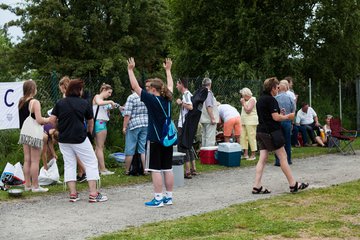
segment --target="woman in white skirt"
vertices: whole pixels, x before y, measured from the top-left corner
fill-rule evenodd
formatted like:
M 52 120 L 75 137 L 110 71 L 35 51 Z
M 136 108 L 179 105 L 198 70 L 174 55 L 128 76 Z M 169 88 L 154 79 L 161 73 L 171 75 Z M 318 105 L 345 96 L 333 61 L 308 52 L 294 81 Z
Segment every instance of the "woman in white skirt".
M 33 98 L 37 92 L 36 82 L 32 80 L 26 80 L 23 85 L 23 96 L 20 100 L 18 106 L 19 110 L 20 130 L 21 128 L 19 143 L 23 145 L 24 157 L 24 164 L 23 168 L 25 180 L 25 191 L 40 192 L 47 192 L 49 188 L 41 188 L 38 183 L 39 165 L 41 153 L 43 145 L 43 125 L 49 122 L 49 118 L 43 118 L 41 115 L 41 106 L 39 101 Z
M 97 159 L 95 153 L 89 140 L 87 137 L 87 131 L 91 132 L 93 125 L 93 113 L 91 107 L 88 102 L 80 97 L 83 94 L 84 82 L 78 78 L 70 81 L 65 93 L 66 97 L 58 101 L 53 109 L 50 119 L 54 125 L 57 123 L 59 134 L 58 140 L 60 150 L 63 156 L 64 162 L 64 180 L 68 185 L 70 192 L 70 202 L 75 202 L 80 199 L 76 189 L 76 181 L 77 179 L 76 166 L 77 168 L 76 155 L 80 160 L 84 164 L 89 188 L 89 201 L 90 203 L 107 201 L 108 198 L 97 191 L 96 182 L 99 178 L 99 172 Z M 87 119 L 87 130 L 84 127 L 84 119 Z

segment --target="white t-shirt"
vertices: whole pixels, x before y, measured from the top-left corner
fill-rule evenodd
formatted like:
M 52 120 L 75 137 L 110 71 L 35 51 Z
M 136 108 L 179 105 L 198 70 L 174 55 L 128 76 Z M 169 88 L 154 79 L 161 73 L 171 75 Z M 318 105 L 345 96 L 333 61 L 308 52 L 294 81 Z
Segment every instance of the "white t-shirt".
M 240 115 L 236 108 L 228 104 L 221 104 L 218 106 L 219 114 L 219 115 L 222 121 L 225 122 L 232 118 L 237 117 L 241 116 Z
M 303 125 L 306 125 L 310 124 L 314 122 L 314 117 L 318 116 L 317 115 L 315 111 L 310 107 L 308 107 L 308 109 L 307 113 L 303 112 L 301 108 L 297 113 L 296 118 L 296 119 L 295 123 Z
M 189 110 L 182 106 L 181 109 L 179 116 L 178 127 L 181 128 L 182 128 L 183 124 L 183 121 L 185 121 L 185 117 Z M 192 105 L 192 100 L 191 102 L 192 93 L 191 95 L 190 91 L 187 90 L 183 93 L 182 98 L 182 102 L 189 105 Z

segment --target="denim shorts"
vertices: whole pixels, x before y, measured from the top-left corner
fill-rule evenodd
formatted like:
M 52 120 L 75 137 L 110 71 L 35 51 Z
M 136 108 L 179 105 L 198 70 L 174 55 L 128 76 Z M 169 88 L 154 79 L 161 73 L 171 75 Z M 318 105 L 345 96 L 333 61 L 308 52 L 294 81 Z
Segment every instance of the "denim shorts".
M 125 156 L 133 156 L 135 153 L 136 148 L 138 153 L 141 154 L 145 153 L 145 147 L 147 136 L 147 127 L 139 127 L 141 128 L 136 128 L 131 130 L 127 130 L 126 134 L 125 143 Z

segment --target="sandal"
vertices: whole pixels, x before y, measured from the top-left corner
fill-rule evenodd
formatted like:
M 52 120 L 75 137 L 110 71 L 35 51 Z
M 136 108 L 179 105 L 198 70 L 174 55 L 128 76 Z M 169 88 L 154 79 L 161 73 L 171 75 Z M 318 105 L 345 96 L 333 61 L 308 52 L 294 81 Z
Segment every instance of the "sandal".
M 296 182 L 294 186 L 290 186 L 289 189 L 290 187 L 290 192 L 293 193 L 295 193 L 299 191 L 300 190 L 306 189 L 309 185 L 309 183 L 300 183 Z
M 190 172 L 190 174 L 194 176 L 199 174 L 198 173 L 196 170 L 191 169 Z
M 192 179 L 192 175 L 189 171 L 188 173 L 185 173 L 184 178 L 187 179 Z
M 271 192 L 270 190 L 266 189 L 264 189 L 264 191 L 262 186 L 259 188 L 253 187 L 252 194 L 270 194 Z

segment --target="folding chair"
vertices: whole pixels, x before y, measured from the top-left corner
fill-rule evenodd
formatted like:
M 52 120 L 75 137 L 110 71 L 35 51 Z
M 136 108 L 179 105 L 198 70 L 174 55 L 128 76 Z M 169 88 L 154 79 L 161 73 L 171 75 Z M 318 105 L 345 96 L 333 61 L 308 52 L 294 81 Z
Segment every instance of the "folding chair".
M 331 144 L 336 147 L 336 149 L 345 155 L 348 154 L 355 154 L 355 152 L 352 146 L 352 142 L 356 139 L 357 135 L 357 131 L 355 130 L 349 130 L 342 128 L 341 121 L 340 119 L 336 118 L 332 118 L 330 121 L 331 135 L 330 135 L 328 140 L 329 144 Z

